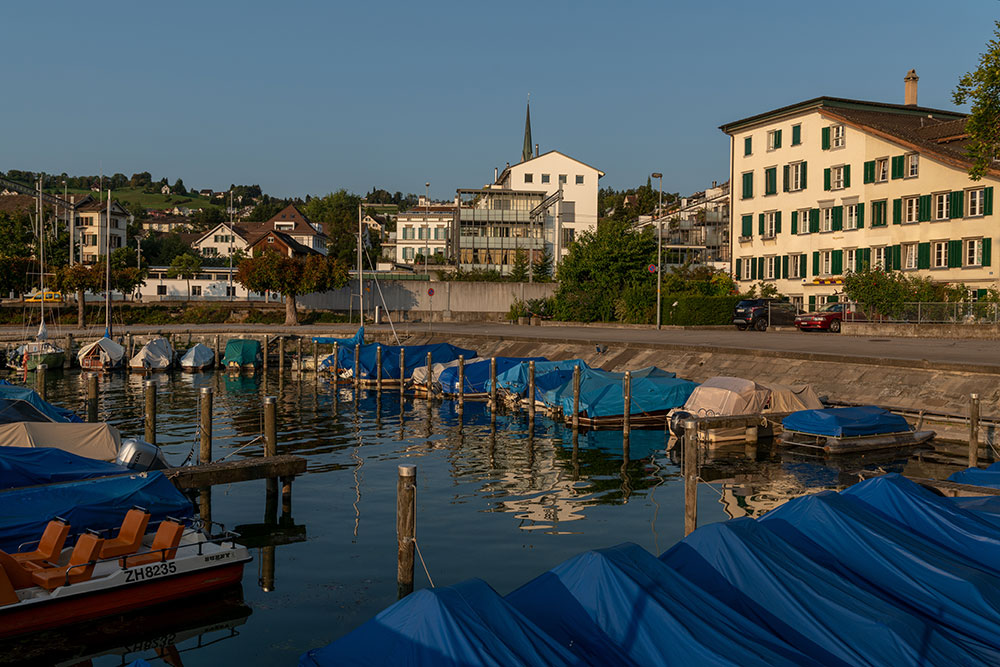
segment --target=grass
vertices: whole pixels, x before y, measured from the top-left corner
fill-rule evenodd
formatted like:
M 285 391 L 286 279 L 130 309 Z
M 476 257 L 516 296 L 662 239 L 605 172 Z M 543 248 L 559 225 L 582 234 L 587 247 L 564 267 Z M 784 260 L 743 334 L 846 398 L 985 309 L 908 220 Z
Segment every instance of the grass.
M 224 205 L 221 201 L 194 195 L 165 195 L 158 193 L 148 193 L 139 188 L 126 188 L 113 191 L 113 197 L 117 200 L 139 205 L 147 209 L 158 209 L 162 210 L 171 209 L 176 206 L 189 208 L 194 210 L 211 206 L 223 209 Z M 67 196 L 74 195 L 78 197 L 88 194 L 97 194 L 87 190 L 75 190 L 71 189 L 67 191 Z M 62 197 L 64 191 L 56 189 L 49 189 L 50 194 Z

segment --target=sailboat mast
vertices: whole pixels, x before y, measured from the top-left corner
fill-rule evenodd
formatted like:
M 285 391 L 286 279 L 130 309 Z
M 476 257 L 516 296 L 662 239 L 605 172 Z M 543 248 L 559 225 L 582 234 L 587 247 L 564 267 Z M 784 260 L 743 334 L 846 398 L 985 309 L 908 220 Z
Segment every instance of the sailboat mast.
M 109 195 L 107 207 L 106 234 L 106 251 L 105 255 L 106 269 L 106 329 L 105 336 L 111 339 L 112 333 L 112 325 L 110 313 L 111 309 L 111 302 L 110 279 L 111 274 L 110 259 L 110 249 L 111 245 L 110 240 L 111 226 L 112 192 L 109 188 Z
M 44 326 L 45 281 L 44 280 L 45 271 L 44 256 L 44 226 L 42 196 L 42 189 L 44 174 L 40 174 L 37 187 L 37 209 L 39 249 L 40 275 L 41 302 L 40 307 L 40 334 Z

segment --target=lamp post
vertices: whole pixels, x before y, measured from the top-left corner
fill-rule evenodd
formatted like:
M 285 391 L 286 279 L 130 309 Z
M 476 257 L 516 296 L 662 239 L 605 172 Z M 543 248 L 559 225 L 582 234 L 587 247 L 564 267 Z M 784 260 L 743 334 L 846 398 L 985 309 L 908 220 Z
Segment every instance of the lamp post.
M 426 231 L 426 235 L 424 252 L 425 266 L 425 275 L 428 271 L 428 256 L 430 252 L 430 247 L 429 208 L 429 182 L 425 182 L 425 215 L 424 224 Z
M 229 250 L 228 254 L 229 264 L 229 276 L 227 292 L 230 301 L 234 299 L 233 280 L 233 253 L 234 231 L 233 227 L 234 223 L 233 198 L 233 192 L 231 187 L 229 194 L 229 203 L 230 223 L 228 232 L 229 240 Z
M 662 173 L 658 172 L 653 172 L 651 176 L 659 179 L 659 202 L 657 212 L 657 300 L 656 326 L 657 330 L 661 330 L 661 319 L 662 315 L 661 308 L 662 265 Z

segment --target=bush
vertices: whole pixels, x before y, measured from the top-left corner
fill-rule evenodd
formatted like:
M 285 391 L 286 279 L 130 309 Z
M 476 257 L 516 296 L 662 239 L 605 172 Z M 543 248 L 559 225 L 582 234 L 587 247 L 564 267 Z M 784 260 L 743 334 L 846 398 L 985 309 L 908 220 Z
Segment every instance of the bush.
M 656 285 L 649 283 L 627 285 L 623 290 L 620 298 L 615 301 L 615 315 L 619 322 L 635 324 L 649 324 L 654 322 L 656 309 Z
M 732 325 L 732 314 L 737 303 L 742 299 L 738 296 L 679 296 L 675 297 L 665 296 L 662 305 L 662 320 L 664 324 L 688 326 Z
M 513 322 L 517 321 L 521 317 L 528 317 L 528 303 L 519 299 L 515 299 L 512 303 L 506 316 L 507 320 Z

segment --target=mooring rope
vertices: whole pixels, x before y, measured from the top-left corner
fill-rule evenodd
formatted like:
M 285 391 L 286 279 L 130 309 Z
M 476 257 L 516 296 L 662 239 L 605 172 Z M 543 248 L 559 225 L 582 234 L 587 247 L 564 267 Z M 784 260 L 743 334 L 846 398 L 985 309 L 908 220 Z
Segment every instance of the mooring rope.
M 412 539 L 418 556 L 421 562 L 423 568 L 432 588 L 436 587 L 430 575 L 419 547 L 416 537 L 415 535 Z

